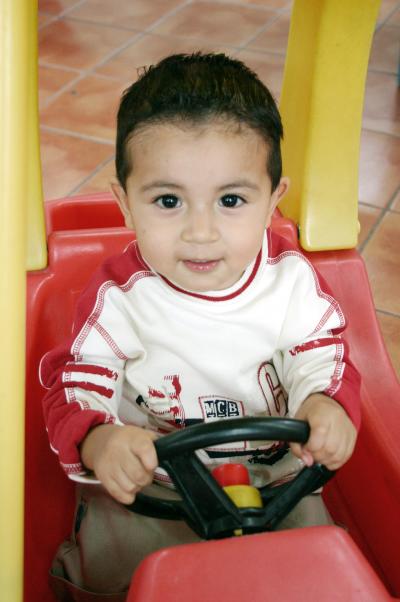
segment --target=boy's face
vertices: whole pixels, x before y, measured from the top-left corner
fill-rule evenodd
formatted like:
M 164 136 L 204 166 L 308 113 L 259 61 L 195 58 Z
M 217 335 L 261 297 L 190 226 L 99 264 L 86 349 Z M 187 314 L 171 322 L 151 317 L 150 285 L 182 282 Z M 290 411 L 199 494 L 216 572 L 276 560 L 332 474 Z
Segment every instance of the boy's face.
M 200 292 L 225 289 L 237 282 L 246 268 L 256 257 L 261 247 L 264 231 L 278 202 L 287 189 L 288 181 L 284 177 L 275 191 L 271 195 L 271 182 L 266 170 L 268 149 L 261 137 L 249 128 L 221 122 L 213 122 L 203 125 L 181 127 L 171 124 L 149 126 L 134 135 L 128 146 L 133 168 L 127 180 L 127 193 L 116 183 L 112 187 L 125 217 L 126 226 L 135 229 L 140 252 L 147 263 L 156 271 L 178 286 L 191 291 Z

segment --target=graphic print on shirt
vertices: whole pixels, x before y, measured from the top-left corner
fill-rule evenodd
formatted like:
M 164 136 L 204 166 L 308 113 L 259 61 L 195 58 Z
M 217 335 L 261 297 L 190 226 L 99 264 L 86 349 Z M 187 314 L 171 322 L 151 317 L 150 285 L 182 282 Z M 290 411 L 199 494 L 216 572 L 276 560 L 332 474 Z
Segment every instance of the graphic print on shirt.
M 207 396 L 202 396 L 198 398 L 199 403 L 204 422 L 209 422 L 232 418 L 239 418 L 245 416 L 244 405 L 242 401 L 232 399 L 216 395 L 209 395 Z M 224 457 L 228 454 L 229 456 L 235 453 L 243 453 L 247 449 L 248 443 L 245 441 L 241 442 L 236 442 L 207 448 L 206 450 L 209 457 Z
M 263 362 L 258 369 L 258 382 L 262 393 L 266 403 L 268 412 L 270 416 L 286 416 L 288 411 L 287 395 L 282 386 L 272 362 Z
M 148 401 L 140 399 L 154 416 L 161 417 L 170 424 L 178 428 L 185 426 L 185 414 L 180 397 L 182 388 L 178 374 L 163 376 L 164 385 L 161 390 L 148 385 Z

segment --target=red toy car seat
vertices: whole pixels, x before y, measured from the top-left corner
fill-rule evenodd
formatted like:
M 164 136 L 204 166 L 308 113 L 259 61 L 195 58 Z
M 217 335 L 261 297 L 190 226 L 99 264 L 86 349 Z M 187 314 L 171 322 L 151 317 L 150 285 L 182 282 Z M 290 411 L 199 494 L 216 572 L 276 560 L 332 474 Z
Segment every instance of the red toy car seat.
M 76 298 L 95 269 L 106 258 L 121 251 L 133 237 L 133 233 L 124 228 L 122 216 L 110 195 L 102 194 L 88 197 L 69 198 L 47 203 L 46 212 L 48 238 L 49 264 L 46 270 L 28 273 L 27 306 L 26 476 L 25 544 L 25 602 L 49 602 L 53 599 L 47 584 L 47 572 L 57 546 L 70 533 L 74 503 L 73 485 L 63 474 L 55 455 L 50 451 L 42 416 L 41 400 L 44 393 L 38 378 L 38 369 L 41 357 L 70 334 Z M 363 422 L 356 451 L 351 460 L 327 487 L 325 499 L 335 519 L 347 525 L 352 536 L 392 591 L 400 593 L 400 573 L 398 569 L 398 544 L 396 534 L 400 533 L 400 419 L 399 386 L 380 335 L 363 262 L 355 250 L 306 254 L 329 284 L 349 320 L 346 336 L 352 351 L 352 358 L 362 375 Z M 293 223 L 275 214 L 271 227 L 297 245 L 297 232 Z

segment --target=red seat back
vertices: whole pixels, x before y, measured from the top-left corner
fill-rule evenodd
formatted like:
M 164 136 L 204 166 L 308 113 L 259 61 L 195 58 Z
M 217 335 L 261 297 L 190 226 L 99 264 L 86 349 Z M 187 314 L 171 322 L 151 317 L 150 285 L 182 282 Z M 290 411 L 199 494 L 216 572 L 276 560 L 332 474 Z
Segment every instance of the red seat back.
M 232 602 L 274 602 L 278 601 L 292 602 L 388 602 L 392 599 L 347 533 L 336 527 L 314 527 L 306 530 L 299 529 L 196 544 L 183 545 L 161 550 L 152 554 L 143 561 L 134 576 L 127 602 L 199 602 L 225 600 Z

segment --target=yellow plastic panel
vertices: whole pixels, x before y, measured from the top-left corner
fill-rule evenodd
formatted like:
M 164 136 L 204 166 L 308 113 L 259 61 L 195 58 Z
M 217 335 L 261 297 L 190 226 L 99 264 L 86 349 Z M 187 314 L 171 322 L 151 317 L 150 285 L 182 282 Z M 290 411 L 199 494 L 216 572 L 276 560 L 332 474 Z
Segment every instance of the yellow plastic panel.
M 8 602 L 21 602 L 23 589 L 23 496 L 24 474 L 24 393 L 25 355 L 25 311 L 26 211 L 26 179 L 28 138 L 29 134 L 27 105 L 29 64 L 28 23 L 36 4 L 29 0 L 0 0 L 0 71 L 1 75 L 0 96 L 0 263 L 0 329 L 1 335 L 0 358 L 0 504 L 0 598 Z
M 291 177 L 292 185 L 287 197 L 281 203 L 282 212 L 299 224 L 301 245 L 308 250 L 317 250 L 351 248 L 356 246 L 359 228 L 358 219 L 358 169 L 362 110 L 369 53 L 380 0 L 296 0 L 293 8 L 280 109 L 284 123 L 285 137 L 282 150 L 285 175 Z

